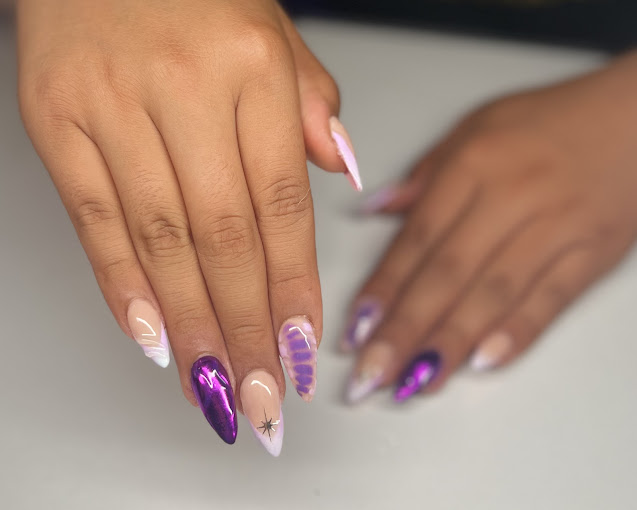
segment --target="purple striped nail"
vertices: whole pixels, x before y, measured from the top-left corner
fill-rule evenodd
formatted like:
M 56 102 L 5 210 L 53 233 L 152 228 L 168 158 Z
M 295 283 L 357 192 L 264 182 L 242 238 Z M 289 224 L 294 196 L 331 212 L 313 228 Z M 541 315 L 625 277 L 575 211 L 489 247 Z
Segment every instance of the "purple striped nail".
M 380 303 L 377 299 L 370 297 L 366 297 L 358 300 L 342 341 L 342 347 L 345 352 L 357 349 L 367 342 L 382 320 L 383 314 L 383 310 Z
M 282 325 L 278 336 L 279 352 L 288 374 L 300 396 L 307 402 L 311 401 L 315 392 L 316 378 L 317 343 L 313 327 L 306 316 L 297 316 L 289 319 Z
M 440 355 L 435 351 L 426 351 L 414 358 L 405 370 L 399 380 L 394 397 L 396 402 L 402 402 L 406 400 L 426 386 L 433 380 L 440 370 L 441 362 Z

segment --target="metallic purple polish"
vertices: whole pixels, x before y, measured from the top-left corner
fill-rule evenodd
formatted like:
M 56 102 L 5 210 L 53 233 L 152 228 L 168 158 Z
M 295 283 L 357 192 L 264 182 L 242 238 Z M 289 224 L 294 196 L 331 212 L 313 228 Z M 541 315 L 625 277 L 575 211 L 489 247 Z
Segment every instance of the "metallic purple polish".
M 211 426 L 226 443 L 231 444 L 235 442 L 237 434 L 237 418 L 233 391 L 226 370 L 217 358 L 210 356 L 204 356 L 194 363 L 191 370 L 191 384 L 198 403 L 204 415 Z
M 435 351 L 426 351 L 414 358 L 400 377 L 394 397 L 396 402 L 402 402 L 406 400 L 430 383 L 440 370 L 441 362 L 440 355 Z

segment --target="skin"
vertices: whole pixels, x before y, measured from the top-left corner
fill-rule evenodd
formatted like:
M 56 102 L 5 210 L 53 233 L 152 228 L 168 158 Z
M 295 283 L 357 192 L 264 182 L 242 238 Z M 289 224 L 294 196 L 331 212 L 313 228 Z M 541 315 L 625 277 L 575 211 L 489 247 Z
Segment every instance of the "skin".
M 437 391 L 490 333 L 506 333 L 513 339 L 513 348 L 501 362 L 508 363 L 524 352 L 562 310 L 602 275 L 618 263 L 634 241 L 637 231 L 637 146 L 633 137 L 637 129 L 637 52 L 620 58 L 601 70 L 564 83 L 499 99 L 468 116 L 419 162 L 412 174 L 396 187 L 396 194 L 382 211 L 404 213 L 404 225 L 361 290 L 357 298 L 373 296 L 381 301 L 388 313 L 358 356 L 357 371 L 363 368 L 371 346 L 383 342 L 394 352 L 381 384 L 393 384 L 406 365 L 418 353 L 431 349 L 440 352 L 443 362 L 441 372 L 423 392 Z
M 319 339 L 322 328 L 322 306 L 315 251 L 313 209 L 305 156 L 331 172 L 345 172 L 329 132 L 329 117 L 339 113 L 339 93 L 332 79 L 304 45 L 296 30 L 276 2 L 267 0 L 182 0 L 178 2 L 55 0 L 21 0 L 17 2 L 20 106 L 26 129 L 55 184 L 73 222 L 107 302 L 123 331 L 131 335 L 125 311 L 134 299 L 145 298 L 163 314 L 185 396 L 196 406 L 189 379 L 192 362 L 204 355 L 215 355 L 227 367 L 235 390 L 249 371 L 263 368 L 274 376 L 283 396 L 285 385 L 274 334 L 286 318 L 301 314 L 311 318 Z

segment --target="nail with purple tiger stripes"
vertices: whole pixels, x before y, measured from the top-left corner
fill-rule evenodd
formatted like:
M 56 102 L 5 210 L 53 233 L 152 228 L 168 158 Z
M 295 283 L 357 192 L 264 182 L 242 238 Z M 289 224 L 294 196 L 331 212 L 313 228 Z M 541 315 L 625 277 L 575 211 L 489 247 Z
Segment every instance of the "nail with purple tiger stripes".
M 317 342 L 313 326 L 306 316 L 294 316 L 285 321 L 280 330 L 278 338 L 279 352 L 288 374 L 294 385 L 297 392 L 305 402 L 310 402 L 314 396 L 316 384 Z

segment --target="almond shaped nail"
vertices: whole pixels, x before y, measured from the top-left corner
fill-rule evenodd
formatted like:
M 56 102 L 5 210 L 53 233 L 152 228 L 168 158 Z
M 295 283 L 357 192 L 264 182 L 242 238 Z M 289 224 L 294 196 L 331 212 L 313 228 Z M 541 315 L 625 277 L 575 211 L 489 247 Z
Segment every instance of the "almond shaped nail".
M 494 368 L 501 364 L 504 359 L 508 356 L 514 345 L 513 338 L 507 332 L 496 332 L 484 339 L 479 345 L 471 357 L 469 365 L 473 371 L 486 371 Z
M 384 382 L 388 370 L 393 360 L 393 349 L 390 344 L 382 341 L 375 343 L 366 349 L 350 377 L 346 391 L 346 399 L 348 403 L 355 404 L 361 401 L 373 392 Z
M 191 385 L 197 401 L 206 419 L 211 426 L 226 443 L 231 444 L 235 442 L 237 434 L 237 418 L 233 391 L 226 369 L 218 359 L 212 356 L 205 356 L 196 360 L 191 369 Z
M 278 337 L 279 352 L 287 372 L 294 385 L 297 392 L 305 402 L 310 402 L 314 396 L 316 384 L 317 342 L 313 326 L 305 316 L 298 316 L 287 319 L 280 329 Z
M 360 192 L 363 188 L 361 179 L 351 140 L 346 130 L 337 117 L 330 117 L 330 125 L 331 135 L 336 145 L 337 151 L 339 156 L 344 163 L 347 170 L 346 175 L 350 183 L 355 190 Z
M 275 457 L 279 456 L 282 447 L 284 432 L 284 425 L 280 399 L 279 389 L 273 376 L 264 370 L 254 370 L 245 377 L 241 385 L 240 392 L 244 413 L 247 418 L 256 437 L 266 450 Z
M 425 387 L 433 380 L 440 370 L 441 362 L 440 355 L 435 351 L 426 351 L 414 358 L 407 367 L 399 379 L 394 397 L 396 402 L 402 402 L 408 399 Z
M 383 309 L 380 303 L 377 299 L 370 297 L 365 297 L 358 300 L 355 306 L 341 344 L 342 350 L 346 352 L 357 349 L 367 342 L 382 320 L 383 316 Z
M 155 307 L 148 301 L 142 298 L 133 300 L 128 308 L 127 315 L 128 323 L 134 338 L 140 346 L 147 357 L 151 359 L 158 365 L 163 368 L 167 367 L 170 361 L 170 355 L 166 330 L 159 314 Z

